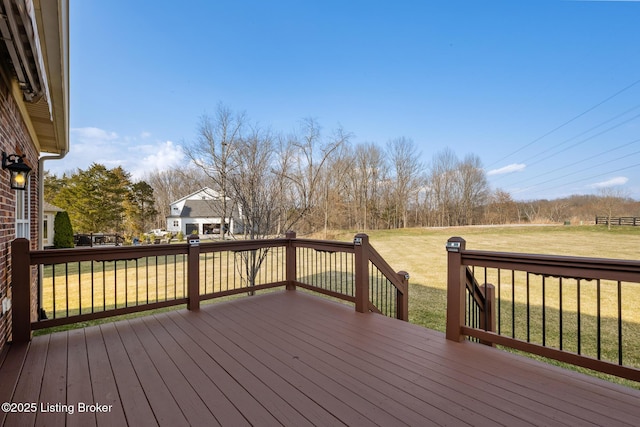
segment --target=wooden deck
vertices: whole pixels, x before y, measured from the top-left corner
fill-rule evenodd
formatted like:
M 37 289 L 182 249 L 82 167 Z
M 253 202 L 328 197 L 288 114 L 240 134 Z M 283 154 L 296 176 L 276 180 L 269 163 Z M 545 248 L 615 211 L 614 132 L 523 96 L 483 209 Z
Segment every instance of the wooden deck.
M 444 334 L 375 314 L 358 314 L 350 307 L 295 291 L 282 291 L 206 306 L 198 312 L 178 311 L 38 337 L 28 346 L 12 348 L 0 371 L 0 402 L 36 404 L 26 407 L 34 412 L 10 413 L 0 412 L 0 420 L 7 426 L 45 425 L 50 426 L 136 426 L 285 425 L 290 426 L 327 425 L 412 425 L 557 425 L 640 426 L 640 391 L 629 389 L 474 343 L 456 343 L 445 340 Z

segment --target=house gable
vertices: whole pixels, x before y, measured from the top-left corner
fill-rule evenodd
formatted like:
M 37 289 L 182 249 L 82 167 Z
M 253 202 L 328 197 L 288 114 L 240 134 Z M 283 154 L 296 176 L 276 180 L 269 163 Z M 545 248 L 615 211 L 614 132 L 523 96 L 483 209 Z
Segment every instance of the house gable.
M 213 201 L 219 199 L 220 197 L 219 193 L 212 189 L 208 187 L 204 187 L 204 188 L 175 201 L 170 204 L 170 213 L 169 217 L 179 217 L 183 216 L 183 210 L 188 200 L 189 201 Z
M 218 229 L 222 223 L 227 223 L 231 228 L 232 232 L 237 232 L 239 228 L 241 214 L 238 207 L 231 199 L 227 197 L 226 215 L 223 215 L 223 206 L 221 194 L 210 188 L 206 187 L 177 200 L 170 205 L 170 215 L 167 216 L 167 230 L 173 232 L 182 232 L 188 234 L 193 230 L 203 233 L 212 228 Z

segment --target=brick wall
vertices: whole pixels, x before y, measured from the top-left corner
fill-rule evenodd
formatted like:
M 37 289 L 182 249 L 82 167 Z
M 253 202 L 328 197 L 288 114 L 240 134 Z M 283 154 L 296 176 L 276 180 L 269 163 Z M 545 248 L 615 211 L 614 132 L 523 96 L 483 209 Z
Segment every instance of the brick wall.
M 0 71 L 0 151 L 10 154 L 26 154 L 25 162 L 33 169 L 30 175 L 31 223 L 31 249 L 37 249 L 38 223 L 37 211 L 38 203 L 38 179 L 37 175 L 38 163 L 38 153 L 29 135 L 28 130 L 21 115 L 16 101 L 11 94 L 10 83 L 5 74 Z M 0 299 L 11 296 L 11 253 L 10 249 L 11 241 L 15 239 L 15 216 L 16 190 L 10 189 L 9 174 L 8 170 L 0 170 Z M 0 316 L 0 355 L 11 334 L 11 310 L 5 314 Z M 37 271 L 32 268 L 32 295 L 36 296 L 37 282 Z M 36 299 L 32 297 L 32 318 L 34 320 Z

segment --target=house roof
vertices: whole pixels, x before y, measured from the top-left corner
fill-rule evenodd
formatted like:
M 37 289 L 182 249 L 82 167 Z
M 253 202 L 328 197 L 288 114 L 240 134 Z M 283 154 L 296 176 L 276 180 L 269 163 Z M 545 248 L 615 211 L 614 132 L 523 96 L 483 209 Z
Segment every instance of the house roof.
M 43 211 L 46 212 L 62 212 L 65 210 L 63 209 L 58 207 L 45 201 L 43 203 Z
M 17 83 L 14 88 L 14 97 L 25 100 L 19 107 L 39 151 L 58 154 L 67 152 L 69 147 L 69 9 L 68 0 L 18 0 L 14 2 L 2 2 L 0 6 L 5 17 L 0 24 L 0 34 L 4 42 Z
M 221 200 L 187 200 L 182 210 L 178 216 L 184 218 L 218 218 L 222 216 L 223 207 Z M 227 213 L 226 217 L 239 217 L 238 208 L 228 201 L 227 206 Z M 173 215 L 174 218 L 177 215 Z
M 216 191 L 208 187 L 204 187 L 199 190 L 172 202 L 171 205 L 173 205 L 181 202 L 187 200 L 194 198 L 197 196 L 201 196 L 209 199 L 213 199 L 219 197 L 219 193 Z

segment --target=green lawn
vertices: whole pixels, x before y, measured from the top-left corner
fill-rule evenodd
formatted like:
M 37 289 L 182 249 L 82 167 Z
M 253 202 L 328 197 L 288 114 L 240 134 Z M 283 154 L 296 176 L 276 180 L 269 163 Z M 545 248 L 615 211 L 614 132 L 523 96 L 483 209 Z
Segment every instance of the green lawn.
M 607 231 L 606 227 L 584 226 L 524 226 L 522 227 L 469 227 L 426 229 L 410 229 L 375 231 L 368 232 L 371 244 L 395 270 L 406 270 L 410 275 L 410 321 L 434 329 L 444 331 L 445 326 L 446 296 L 446 270 L 447 254 L 445 248 L 446 241 L 452 236 L 459 236 L 465 239 L 467 249 L 528 253 L 627 259 L 640 260 L 640 227 L 620 227 Z M 340 232 L 333 235 L 336 240 L 352 240 L 355 233 Z M 636 319 L 640 324 L 640 309 Z

